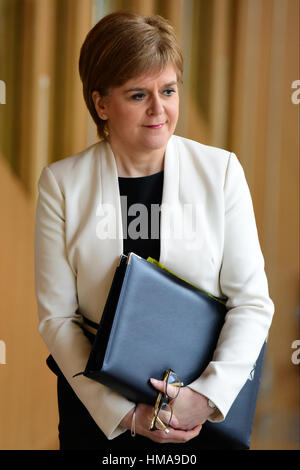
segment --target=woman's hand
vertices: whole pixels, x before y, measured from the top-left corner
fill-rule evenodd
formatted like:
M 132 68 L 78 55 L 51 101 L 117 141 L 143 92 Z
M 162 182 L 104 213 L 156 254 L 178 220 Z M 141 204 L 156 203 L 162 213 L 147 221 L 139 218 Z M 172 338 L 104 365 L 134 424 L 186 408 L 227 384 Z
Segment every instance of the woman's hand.
M 172 404 L 173 410 L 173 415 L 176 419 L 172 425 L 173 429 L 190 430 L 204 423 L 210 415 L 214 414 L 214 409 L 208 406 L 207 398 L 201 394 L 187 387 L 182 387 L 179 394 Z M 160 380 L 152 379 L 151 380 L 152 385 L 159 391 L 164 392 L 164 382 Z
M 177 419 L 173 416 L 168 434 L 161 430 L 150 431 L 149 427 L 152 420 L 154 410 L 151 406 L 144 404 L 138 404 L 136 408 L 135 427 L 136 433 L 148 438 L 159 443 L 184 443 L 196 437 L 201 432 L 201 425 L 197 425 L 192 429 L 191 427 L 187 430 L 180 429 Z M 120 424 L 124 428 L 130 430 L 134 410 L 131 410 L 123 419 Z M 178 425 L 178 429 L 174 428 Z

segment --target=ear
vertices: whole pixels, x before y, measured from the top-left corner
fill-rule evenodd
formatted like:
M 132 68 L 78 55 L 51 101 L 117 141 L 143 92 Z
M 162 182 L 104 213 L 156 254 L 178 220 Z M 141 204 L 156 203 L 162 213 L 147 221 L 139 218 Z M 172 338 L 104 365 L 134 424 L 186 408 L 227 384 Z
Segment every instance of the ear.
M 107 115 L 107 100 L 105 99 L 106 97 L 101 96 L 99 92 L 97 91 L 93 91 L 92 93 L 92 97 L 96 111 L 98 115 L 101 119 L 105 120 L 108 118 Z

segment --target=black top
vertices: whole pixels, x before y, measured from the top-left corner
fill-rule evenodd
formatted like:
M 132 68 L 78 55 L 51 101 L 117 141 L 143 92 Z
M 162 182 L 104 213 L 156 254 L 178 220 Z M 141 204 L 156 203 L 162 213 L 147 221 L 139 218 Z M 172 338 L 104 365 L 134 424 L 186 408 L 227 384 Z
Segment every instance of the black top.
M 140 177 L 118 177 L 121 200 L 123 231 L 123 253 L 126 255 L 131 251 L 146 259 L 149 256 L 159 260 L 160 252 L 160 207 L 162 198 L 164 170 L 159 172 L 148 176 Z

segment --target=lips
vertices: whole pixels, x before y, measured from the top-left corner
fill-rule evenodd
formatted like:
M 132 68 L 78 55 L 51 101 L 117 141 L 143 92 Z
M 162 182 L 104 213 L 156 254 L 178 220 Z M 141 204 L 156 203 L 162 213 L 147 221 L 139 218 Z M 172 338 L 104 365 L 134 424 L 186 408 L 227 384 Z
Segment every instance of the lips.
M 144 126 L 150 129 L 159 129 L 163 127 L 165 123 L 159 123 L 157 124 Z

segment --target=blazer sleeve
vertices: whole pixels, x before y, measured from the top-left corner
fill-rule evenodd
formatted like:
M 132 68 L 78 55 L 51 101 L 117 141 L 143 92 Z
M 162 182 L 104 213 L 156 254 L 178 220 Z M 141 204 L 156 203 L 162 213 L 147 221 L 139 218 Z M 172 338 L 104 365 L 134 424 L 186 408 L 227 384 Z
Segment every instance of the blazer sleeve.
M 220 274 L 220 286 L 223 293 L 227 298 L 227 312 L 224 324 L 212 360 L 201 376 L 188 387 L 210 398 L 216 405 L 220 411 L 219 415 L 210 419 L 212 421 L 223 421 L 231 406 L 247 379 L 257 359 L 263 344 L 267 338 L 274 311 L 274 305 L 269 296 L 263 256 L 260 247 L 250 192 L 245 177 L 244 172 L 235 154 L 231 153 L 229 157 L 224 186 L 224 244 L 223 259 Z
M 123 417 L 133 408 L 134 404 L 105 386 L 82 376 L 73 378 L 74 373 L 84 370 L 89 356 L 91 347 L 80 326 L 80 317 L 76 312 L 78 305 L 76 282 L 76 274 L 68 260 L 65 239 L 65 210 L 64 197 L 61 191 L 53 173 L 49 167 L 45 167 L 42 172 L 38 184 L 39 193 L 36 210 L 35 241 L 35 286 L 39 319 L 39 331 L 48 348 L 67 380 L 94 420 L 108 438 L 113 439 L 126 430 L 118 426 Z

